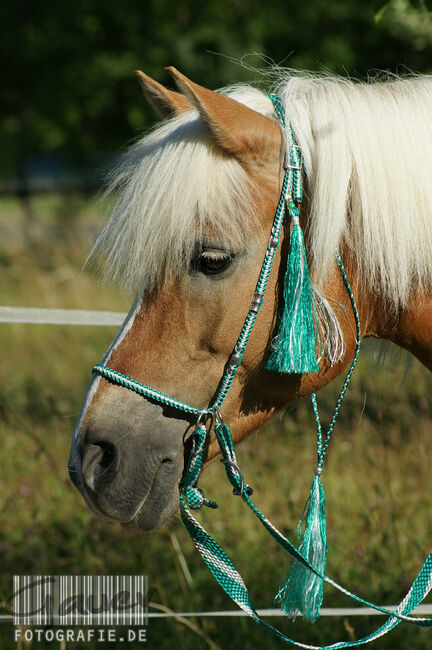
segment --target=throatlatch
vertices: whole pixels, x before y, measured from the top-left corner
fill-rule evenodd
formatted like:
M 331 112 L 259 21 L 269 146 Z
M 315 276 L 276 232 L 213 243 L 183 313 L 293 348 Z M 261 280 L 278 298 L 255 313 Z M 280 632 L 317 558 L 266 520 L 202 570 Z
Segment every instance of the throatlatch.
M 269 95 L 283 128 L 287 142 L 287 153 L 284 166 L 285 175 L 268 245 L 251 304 L 232 354 L 227 364 L 214 399 L 207 409 L 199 409 L 169 396 L 101 364 L 94 366 L 93 372 L 109 381 L 156 401 L 197 417 L 197 423 L 192 440 L 192 446 L 180 487 L 180 510 L 182 520 L 204 561 L 217 581 L 231 599 L 261 626 L 282 640 L 297 647 L 313 650 L 338 649 L 363 645 L 385 634 L 403 620 L 424 627 L 432 627 L 432 619 L 408 616 L 432 589 L 432 551 L 428 556 L 407 594 L 394 612 L 374 604 L 352 593 L 324 574 L 327 548 L 324 492 L 321 479 L 324 461 L 341 405 L 359 354 L 361 335 L 360 322 L 353 294 L 340 256 L 336 252 L 336 260 L 352 305 L 356 326 L 356 351 L 338 398 L 327 432 L 323 435 L 315 393 L 311 396 L 317 427 L 317 463 L 308 502 L 304 531 L 298 549 L 270 522 L 251 500 L 252 490 L 246 483 L 237 461 L 230 429 L 223 421 L 220 410 L 239 367 L 251 332 L 261 307 L 276 251 L 280 243 L 286 211 L 291 219 L 290 249 L 284 283 L 283 304 L 278 320 L 279 329 L 267 368 L 278 372 L 305 373 L 319 370 L 316 354 L 317 313 L 311 286 L 303 237 L 300 225 L 298 207 L 302 197 L 302 163 L 291 125 L 285 125 L 285 111 L 279 96 Z M 280 587 L 276 597 L 282 608 L 292 617 L 300 613 L 313 622 L 318 618 L 323 596 L 323 586 L 326 582 L 361 604 L 387 614 L 389 618 L 377 630 L 357 641 L 344 641 L 327 646 L 308 645 L 293 640 L 261 618 L 253 607 L 244 581 L 227 554 L 189 512 L 205 506 L 216 508 L 217 504 L 205 497 L 198 484 L 212 422 L 227 476 L 233 487 L 233 493 L 239 495 L 274 539 L 294 560 L 290 575 Z

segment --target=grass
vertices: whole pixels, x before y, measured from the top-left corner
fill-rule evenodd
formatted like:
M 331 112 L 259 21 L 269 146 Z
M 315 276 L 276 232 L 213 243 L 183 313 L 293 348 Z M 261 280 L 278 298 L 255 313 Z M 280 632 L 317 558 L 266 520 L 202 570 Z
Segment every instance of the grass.
M 6 613 L 14 574 L 148 574 L 154 608 L 178 611 L 229 609 L 234 608 L 204 567 L 178 517 L 168 527 L 152 535 L 130 535 L 119 526 L 99 520 L 90 513 L 69 480 L 66 468 L 70 439 L 94 361 L 99 360 L 116 331 L 110 328 L 17 325 L 0 325 L 0 502 L 2 506 L 0 600 Z M 375 366 L 369 351 L 363 352 L 342 409 L 323 478 L 326 491 L 329 541 L 328 574 L 356 592 L 376 602 L 390 604 L 402 599 L 430 549 L 432 489 L 430 439 L 432 377 L 415 361 L 404 380 L 405 365 Z M 29 239 L 26 222 L 14 201 L 0 203 L 0 271 L 2 275 L 0 305 L 126 310 L 130 300 L 115 289 L 101 287 L 91 270 L 81 271 L 81 264 L 99 217 L 95 204 L 75 199 L 66 206 L 55 196 L 35 202 L 37 226 Z M 239 459 L 247 481 L 255 488 L 256 503 L 292 540 L 313 477 L 315 434 L 310 402 L 303 399 L 239 447 Z M 233 497 L 219 462 L 214 464 L 204 473 L 201 484 L 206 494 L 220 503 L 220 510 L 198 513 L 198 517 L 232 557 L 249 585 L 255 607 L 270 607 L 279 582 L 289 573 L 289 562 L 240 501 Z M 239 648 L 278 648 L 284 645 L 247 619 L 196 618 L 189 621 L 150 620 L 147 647 L 162 649 Z M 274 619 L 288 635 L 308 643 L 321 644 L 362 637 L 383 621 L 383 617 L 347 617 L 321 620 L 313 625 Z M 404 624 L 372 646 L 380 649 L 429 650 L 432 646 L 431 632 Z M 330 416 L 340 383 L 336 382 L 318 394 L 324 419 Z M 26 647 L 49 648 L 100 648 L 103 644 L 42 643 Z M 340 593 L 327 589 L 325 606 L 352 606 Z M 0 648 L 14 648 L 11 625 L 0 626 Z

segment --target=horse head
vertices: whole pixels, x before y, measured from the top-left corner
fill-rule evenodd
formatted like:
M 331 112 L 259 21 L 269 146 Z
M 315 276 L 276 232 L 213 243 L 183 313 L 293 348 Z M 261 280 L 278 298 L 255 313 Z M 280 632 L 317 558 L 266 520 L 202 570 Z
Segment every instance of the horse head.
M 270 98 L 249 86 L 216 93 L 192 82 L 173 68 L 168 69 L 182 92 L 170 91 L 142 73 L 138 73 L 147 98 L 166 120 L 134 146 L 122 163 L 113 184 L 118 195 L 114 213 L 95 246 L 104 250 L 112 273 L 122 274 L 127 285 L 137 291 L 135 303 L 102 362 L 118 372 L 198 409 L 205 409 L 213 400 L 247 314 L 266 250 L 284 179 L 285 138 Z M 159 528 L 178 509 L 179 485 L 190 450 L 189 438 L 197 416 L 95 376 L 90 385 L 75 432 L 70 461 L 70 474 L 88 504 L 98 515 L 149 530 Z M 335 262 L 327 265 L 325 277 L 316 277 L 332 324 L 326 337 L 338 333 L 344 343 L 336 356 L 323 352 L 318 373 L 281 374 L 265 368 L 274 337 L 289 245 L 285 237 L 275 255 L 274 269 L 269 279 L 265 298 L 237 372 L 223 406 L 223 420 L 229 424 L 235 443 L 260 426 L 290 401 L 321 388 L 341 372 L 354 353 L 356 341 L 354 316 Z M 377 321 L 383 331 L 387 322 L 380 301 L 361 300 L 362 286 L 355 284 L 357 261 L 344 247 L 345 261 L 356 294 L 364 335 L 378 335 Z M 310 201 L 304 201 L 300 215 L 308 251 L 313 233 L 309 221 Z M 220 449 L 211 430 L 205 452 L 205 464 L 217 457 Z

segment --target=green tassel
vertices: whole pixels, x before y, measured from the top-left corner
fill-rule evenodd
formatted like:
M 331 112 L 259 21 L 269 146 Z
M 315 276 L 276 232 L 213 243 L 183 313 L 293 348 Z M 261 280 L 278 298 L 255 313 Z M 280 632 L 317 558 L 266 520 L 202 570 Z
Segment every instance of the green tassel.
M 323 580 L 298 561 L 295 561 L 291 569 L 290 575 L 275 597 L 275 601 L 279 601 L 281 609 L 291 618 L 295 618 L 298 614 L 302 614 L 305 619 L 313 623 L 319 618 L 319 613 L 323 598 Z M 299 550 L 320 573 L 324 574 L 327 555 L 327 545 L 324 490 L 319 475 L 316 475 L 311 488 L 305 532 Z M 302 520 L 298 526 L 302 526 Z
M 266 366 L 268 370 L 287 373 L 308 373 L 318 371 L 319 367 L 315 357 L 316 350 L 314 320 L 315 308 L 306 256 L 306 252 L 302 230 L 299 224 L 298 209 L 293 202 L 289 203 L 289 211 L 294 224 L 290 236 L 290 248 L 285 277 L 283 294 L 284 304 L 283 312 L 280 317 L 279 332 L 275 340 L 275 345 Z

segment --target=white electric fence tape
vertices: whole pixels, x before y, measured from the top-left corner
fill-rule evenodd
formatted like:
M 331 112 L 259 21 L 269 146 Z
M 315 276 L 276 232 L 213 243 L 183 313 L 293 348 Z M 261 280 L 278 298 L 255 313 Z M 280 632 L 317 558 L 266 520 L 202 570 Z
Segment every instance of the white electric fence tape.
M 104 311 L 93 311 L 69 309 L 48 309 L 17 307 L 0 306 L 0 323 L 20 323 L 37 324 L 60 325 L 79 325 L 102 326 L 118 326 L 122 324 L 127 313 Z
M 224 610 L 220 611 L 173 612 L 159 612 L 149 611 L 145 616 L 149 618 L 169 618 L 210 617 L 244 617 L 249 615 L 241 610 Z M 366 607 L 360 607 L 356 608 L 321 608 L 320 617 L 372 616 L 383 616 L 385 613 Z M 258 609 L 257 612 L 261 617 L 288 617 L 279 609 Z M 432 605 L 420 605 L 411 613 L 423 616 L 432 614 Z M 13 615 L 0 615 L 0 621 L 8 622 L 13 620 Z M 394 611 L 399 607 L 394 605 L 383 605 L 386 609 Z

